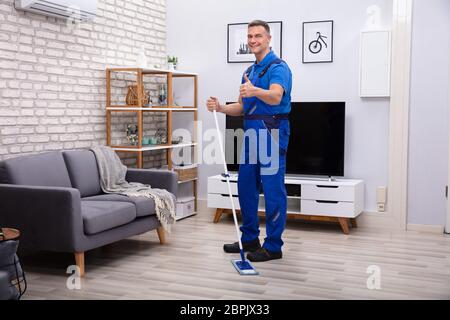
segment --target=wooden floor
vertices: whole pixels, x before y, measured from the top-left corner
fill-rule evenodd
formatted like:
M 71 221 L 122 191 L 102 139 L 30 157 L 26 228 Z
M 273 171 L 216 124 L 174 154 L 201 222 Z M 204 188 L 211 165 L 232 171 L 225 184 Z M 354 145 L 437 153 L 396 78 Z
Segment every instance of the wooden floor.
M 53 253 L 38 253 L 21 257 L 24 269 L 27 273 L 28 289 L 23 299 L 450 299 L 450 236 L 412 232 L 395 232 L 384 230 L 352 229 L 349 235 L 344 235 L 338 225 L 319 223 L 312 224 L 299 221 L 288 221 L 284 237 L 284 259 L 255 264 L 260 276 L 239 276 L 229 261 L 233 256 L 222 251 L 223 242 L 235 241 L 235 230 L 230 216 L 223 217 L 218 224 L 211 223 L 214 217 L 210 214 L 203 213 L 177 222 L 165 245 L 159 245 L 156 231 L 112 244 L 86 253 L 86 277 L 81 280 L 81 290 L 67 290 L 66 283 L 69 274 L 65 274 L 67 266 L 73 263 L 73 256 L 69 254 Z M 367 285 L 367 268 L 372 265 L 379 266 L 381 274 L 381 289 L 368 290 Z M 262 227 L 261 240 L 266 231 Z

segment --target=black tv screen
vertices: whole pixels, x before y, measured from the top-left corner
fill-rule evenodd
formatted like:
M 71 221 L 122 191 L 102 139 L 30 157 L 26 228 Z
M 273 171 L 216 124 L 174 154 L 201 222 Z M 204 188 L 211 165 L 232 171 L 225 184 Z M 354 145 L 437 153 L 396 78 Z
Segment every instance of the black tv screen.
M 286 174 L 311 175 L 336 176 L 344 176 L 344 156 L 345 134 L 345 102 L 292 102 L 290 116 L 290 137 L 287 157 Z M 238 161 L 240 150 L 237 150 L 237 138 L 231 139 L 226 136 L 226 146 L 228 171 L 238 171 L 239 168 Z M 243 117 L 236 117 L 226 116 L 226 129 L 236 129 L 243 128 Z M 233 160 L 230 151 L 235 154 Z

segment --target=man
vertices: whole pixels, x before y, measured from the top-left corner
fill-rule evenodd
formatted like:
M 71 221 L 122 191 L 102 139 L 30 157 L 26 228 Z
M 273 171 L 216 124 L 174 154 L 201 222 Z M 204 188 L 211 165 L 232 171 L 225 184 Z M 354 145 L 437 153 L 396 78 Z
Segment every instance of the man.
M 251 139 L 244 139 L 238 178 L 238 193 L 243 222 L 241 227 L 243 247 L 245 251 L 249 251 L 247 258 L 251 261 L 256 262 L 282 258 L 282 249 L 283 242 L 281 238 L 285 226 L 287 205 L 287 197 L 284 183 L 286 156 L 289 137 L 289 124 L 288 115 L 290 111 L 292 80 L 292 74 L 286 63 L 278 58 L 269 47 L 271 38 L 269 25 L 265 21 L 255 20 L 248 25 L 247 43 L 251 51 L 255 56 L 256 61 L 243 75 L 239 98 L 237 103 L 226 105 L 221 105 L 215 96 L 207 100 L 207 108 L 211 111 L 215 110 L 230 116 L 237 116 L 244 115 L 244 123 L 245 137 L 251 130 L 257 136 L 256 145 L 251 145 Z M 258 201 L 262 183 L 265 200 L 266 237 L 262 248 L 259 239 Z M 224 251 L 230 253 L 239 253 L 239 246 L 237 242 L 224 245 Z M 264 161 L 265 156 L 269 156 L 270 162 Z

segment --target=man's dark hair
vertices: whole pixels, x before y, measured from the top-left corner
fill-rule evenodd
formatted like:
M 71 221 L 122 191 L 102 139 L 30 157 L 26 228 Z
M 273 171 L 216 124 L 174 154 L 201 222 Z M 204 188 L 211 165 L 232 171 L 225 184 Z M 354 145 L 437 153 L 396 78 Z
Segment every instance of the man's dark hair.
M 270 34 L 270 28 L 267 22 L 260 20 L 254 20 L 248 24 L 248 28 L 256 26 L 262 26 L 264 27 L 268 34 Z

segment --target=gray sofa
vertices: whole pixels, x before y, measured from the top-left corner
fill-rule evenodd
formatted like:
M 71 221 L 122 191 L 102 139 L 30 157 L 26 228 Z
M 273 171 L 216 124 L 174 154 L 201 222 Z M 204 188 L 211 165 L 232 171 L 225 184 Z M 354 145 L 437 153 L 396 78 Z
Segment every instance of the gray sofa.
M 20 249 L 42 250 L 74 253 L 76 263 L 80 270 L 81 275 L 84 275 L 84 252 L 135 235 L 156 229 L 159 237 L 160 243 L 164 243 L 164 232 L 155 214 L 155 205 L 152 199 L 140 197 L 131 198 L 115 194 L 104 194 L 101 189 L 96 160 L 92 150 L 72 150 L 70 151 L 59 151 L 23 156 L 0 161 L 0 226 L 19 229 L 21 233 Z M 127 169 L 126 181 L 146 183 L 156 188 L 166 189 L 175 195 L 178 187 L 176 173 L 165 170 L 141 169 Z

